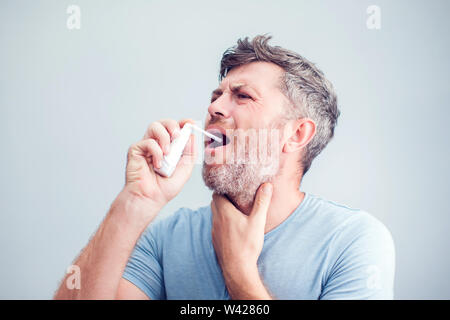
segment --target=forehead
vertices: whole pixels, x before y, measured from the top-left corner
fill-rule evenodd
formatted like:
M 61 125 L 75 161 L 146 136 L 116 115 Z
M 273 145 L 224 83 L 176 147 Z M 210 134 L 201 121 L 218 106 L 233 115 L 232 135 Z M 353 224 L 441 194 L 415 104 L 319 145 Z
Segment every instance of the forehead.
M 256 90 L 262 91 L 279 89 L 280 81 L 281 76 L 284 74 L 284 70 L 276 64 L 268 62 L 253 62 L 232 69 L 222 81 L 219 87 L 221 90 L 231 85 L 243 84 L 251 87 Z

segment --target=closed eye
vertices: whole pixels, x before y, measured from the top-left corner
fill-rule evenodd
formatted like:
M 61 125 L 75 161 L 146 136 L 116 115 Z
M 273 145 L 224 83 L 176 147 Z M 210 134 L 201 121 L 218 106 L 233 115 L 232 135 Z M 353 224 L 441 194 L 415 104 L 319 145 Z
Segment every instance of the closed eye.
M 241 93 L 238 93 L 237 96 L 239 99 L 251 99 L 251 97 L 249 95 Z
M 235 96 L 239 99 L 244 99 L 242 100 L 248 99 L 252 99 L 252 97 L 244 93 L 239 92 L 235 92 Z M 220 97 L 222 93 L 214 92 L 211 98 L 211 103 L 212 103 Z

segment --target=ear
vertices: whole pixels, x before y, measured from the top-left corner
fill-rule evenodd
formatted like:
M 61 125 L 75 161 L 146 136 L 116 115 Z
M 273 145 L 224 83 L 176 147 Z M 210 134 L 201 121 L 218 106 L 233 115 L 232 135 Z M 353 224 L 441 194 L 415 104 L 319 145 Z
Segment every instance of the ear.
M 294 121 L 288 125 L 286 127 L 288 138 L 285 143 L 283 147 L 283 152 L 288 153 L 295 152 L 305 147 L 311 140 L 314 137 L 316 129 L 316 125 L 314 121 L 308 118 L 302 118 Z

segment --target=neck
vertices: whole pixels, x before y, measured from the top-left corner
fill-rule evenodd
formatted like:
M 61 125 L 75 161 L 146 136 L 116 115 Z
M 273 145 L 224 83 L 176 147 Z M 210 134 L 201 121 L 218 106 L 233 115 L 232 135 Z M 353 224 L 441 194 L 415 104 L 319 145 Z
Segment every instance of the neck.
M 266 233 L 272 230 L 284 221 L 289 215 L 295 211 L 295 210 L 304 199 L 305 194 L 299 190 L 300 181 L 302 180 L 292 175 L 288 175 L 281 173 L 274 178 L 272 182 L 273 188 L 271 203 L 268 209 L 265 230 Z M 242 212 L 248 216 L 251 212 L 253 203 L 243 203 L 236 197 L 232 198 L 228 197 L 231 202 Z

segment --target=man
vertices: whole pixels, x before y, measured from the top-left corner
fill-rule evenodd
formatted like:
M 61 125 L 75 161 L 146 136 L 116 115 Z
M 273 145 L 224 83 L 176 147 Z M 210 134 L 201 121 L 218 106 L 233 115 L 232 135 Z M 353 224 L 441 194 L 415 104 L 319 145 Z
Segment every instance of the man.
M 313 160 L 332 138 L 339 113 L 336 96 L 331 85 L 317 67 L 296 53 L 267 44 L 270 37 L 258 36 L 251 40 L 245 38 L 224 53 L 221 63 L 221 83 L 213 93 L 206 120 L 206 130 L 222 136 L 223 145 L 206 140 L 203 176 L 206 185 L 214 191 L 211 205 L 195 210 L 181 209 L 168 217 L 152 222 L 160 209 L 177 195 L 191 174 L 196 155 L 195 139 L 191 138 L 173 175 L 167 179 L 155 173 L 153 167 L 160 167 L 163 155 L 168 153 L 170 144 L 186 121 L 165 120 L 151 124 L 142 140 L 129 148 L 125 186 L 113 203 L 99 229 L 74 263 L 80 267 L 82 278 L 81 290 L 68 290 L 64 281 L 54 298 L 111 299 L 377 299 L 393 298 L 394 248 L 389 231 L 377 220 L 366 212 L 346 207 L 299 190 L 302 177 L 309 169 Z M 255 131 L 260 132 L 268 131 L 278 133 L 251 146 L 245 132 Z M 255 160 L 253 151 L 268 150 Z M 249 147 L 240 155 L 236 149 L 243 145 Z

